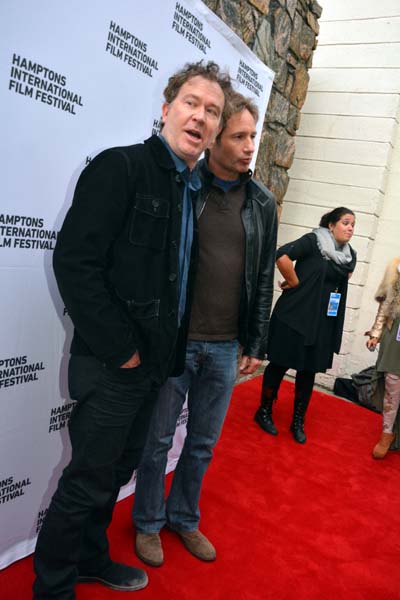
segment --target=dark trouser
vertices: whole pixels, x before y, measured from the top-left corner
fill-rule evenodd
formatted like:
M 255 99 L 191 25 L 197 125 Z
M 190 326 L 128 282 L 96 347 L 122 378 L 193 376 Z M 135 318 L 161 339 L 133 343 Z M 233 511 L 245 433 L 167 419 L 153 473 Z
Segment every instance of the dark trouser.
M 70 397 L 78 401 L 69 421 L 69 429 L 72 451 L 71 461 L 64 470 L 50 505 L 38 538 L 34 559 L 36 578 L 33 589 L 35 599 L 71 600 L 75 599 L 74 586 L 78 574 L 98 573 L 110 563 L 106 530 L 111 520 L 114 506 L 121 486 L 128 482 L 139 463 L 144 445 L 154 404 L 158 394 L 159 385 L 142 366 L 132 369 L 107 369 L 94 357 L 72 356 L 69 367 L 69 385 Z
M 264 372 L 262 386 L 261 401 L 261 405 L 266 402 L 276 398 L 280 386 L 283 378 L 288 368 L 271 363 L 269 363 Z M 296 371 L 295 388 L 295 400 L 307 406 L 312 393 L 315 377 L 315 373 L 310 371 Z

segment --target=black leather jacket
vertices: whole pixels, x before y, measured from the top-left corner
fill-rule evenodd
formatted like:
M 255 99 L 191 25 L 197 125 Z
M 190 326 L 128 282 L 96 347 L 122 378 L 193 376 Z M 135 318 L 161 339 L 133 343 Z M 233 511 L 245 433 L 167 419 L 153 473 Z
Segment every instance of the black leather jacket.
M 170 374 L 175 363 L 178 332 L 177 318 L 179 274 L 178 255 L 182 208 L 183 184 L 167 149 L 160 139 L 154 136 L 142 144 L 109 149 L 99 154 L 83 171 L 77 184 L 73 200 L 58 237 L 53 259 L 54 270 L 61 295 L 75 327 L 74 337 L 71 348 L 71 354 L 93 354 L 109 367 L 118 367 L 125 362 L 138 350 L 143 364 L 151 367 L 164 378 Z M 179 353 L 181 369 L 184 363 L 185 337 L 188 319 L 186 315 L 179 331 Z M 197 238 L 195 230 L 194 249 Z
M 246 199 L 242 212 L 242 218 L 246 239 L 245 271 L 242 289 L 239 319 L 239 341 L 242 346 L 245 355 L 261 359 L 265 357 L 270 316 L 273 293 L 273 285 L 277 237 L 277 214 L 275 196 L 261 183 L 251 178 L 246 185 Z M 203 187 L 196 201 L 196 213 L 198 218 L 204 207 L 213 176 L 203 160 L 200 164 L 200 172 L 203 183 Z

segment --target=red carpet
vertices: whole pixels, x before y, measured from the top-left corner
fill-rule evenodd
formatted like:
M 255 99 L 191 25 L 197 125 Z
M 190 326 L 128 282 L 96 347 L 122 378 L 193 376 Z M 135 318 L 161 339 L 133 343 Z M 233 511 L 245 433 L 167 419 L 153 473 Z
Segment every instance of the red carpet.
M 201 528 L 217 546 L 218 557 L 214 564 L 201 563 L 187 552 L 172 532 L 162 532 L 166 562 L 161 568 L 147 567 L 151 584 L 132 597 L 142 600 L 400 600 L 400 512 L 399 507 L 400 473 L 400 452 L 391 452 L 384 461 L 374 461 L 369 454 L 379 434 L 380 416 L 334 397 L 315 391 L 307 418 L 308 443 L 303 446 L 296 444 L 288 432 L 291 414 L 293 387 L 291 383 L 284 382 L 275 411 L 275 420 L 280 433 L 276 438 L 263 433 L 251 419 L 257 406 L 261 379 L 257 378 L 236 387 L 223 434 L 203 487 Z M 141 564 L 132 553 L 133 539 L 130 517 L 131 498 L 118 504 L 110 531 L 112 555 L 114 559 L 132 564 Z M 32 558 L 27 558 L 0 572 L 0 599 L 5 600 L 24 600 L 31 597 L 30 588 L 33 579 Z M 77 585 L 77 600 L 100 600 L 121 598 L 121 594 L 96 585 Z

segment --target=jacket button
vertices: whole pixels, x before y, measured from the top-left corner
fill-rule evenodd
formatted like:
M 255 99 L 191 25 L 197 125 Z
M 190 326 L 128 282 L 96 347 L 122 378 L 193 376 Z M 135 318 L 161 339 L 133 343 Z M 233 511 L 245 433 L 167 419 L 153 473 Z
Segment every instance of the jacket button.
M 152 205 L 155 212 L 159 206 L 159 204 L 160 204 L 158 200 L 153 200 L 152 203 Z
M 171 240 L 171 245 L 174 249 L 175 248 L 177 247 L 177 242 L 174 240 L 172 242 Z
M 182 180 L 180 175 L 178 174 L 176 174 L 175 177 L 175 181 L 177 182 L 181 182 Z
M 169 276 L 169 281 L 171 282 L 175 282 L 177 278 L 177 275 L 175 273 L 171 273 Z
M 174 317 L 176 315 L 176 311 L 174 310 L 170 310 L 168 313 L 168 317 Z
M 177 209 L 179 213 L 182 212 L 182 203 L 178 203 L 177 205 Z

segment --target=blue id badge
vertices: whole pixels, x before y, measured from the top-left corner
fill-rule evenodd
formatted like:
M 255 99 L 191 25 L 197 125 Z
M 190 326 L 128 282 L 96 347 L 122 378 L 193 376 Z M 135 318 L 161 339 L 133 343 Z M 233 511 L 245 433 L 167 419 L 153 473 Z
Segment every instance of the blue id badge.
M 327 312 L 327 316 L 337 317 L 338 311 L 341 295 L 340 293 L 332 292 L 331 291 L 330 295 Z
M 400 342 L 400 323 L 399 325 L 396 337 L 396 341 Z

